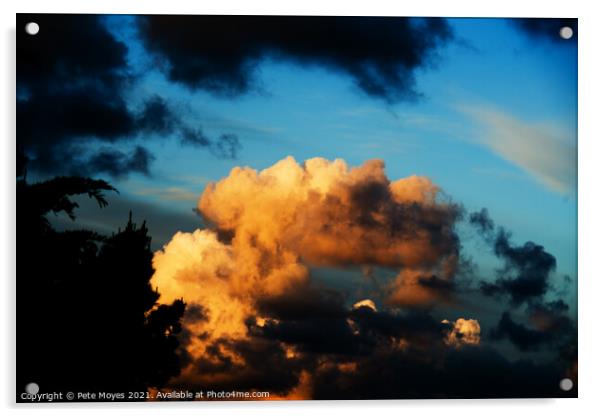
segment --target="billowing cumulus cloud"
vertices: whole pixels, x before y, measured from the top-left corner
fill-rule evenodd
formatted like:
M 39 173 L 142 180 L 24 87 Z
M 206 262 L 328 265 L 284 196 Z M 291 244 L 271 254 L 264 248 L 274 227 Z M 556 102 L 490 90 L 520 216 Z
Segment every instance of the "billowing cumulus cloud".
M 293 253 L 313 265 L 361 265 L 370 264 L 443 271 L 456 259 L 458 251 L 458 239 L 454 231 L 454 225 L 461 211 L 453 204 L 437 201 L 438 188 L 425 178 L 415 176 L 389 182 L 384 173 L 384 164 L 378 160 L 369 161 L 360 167 L 350 168 L 341 159 L 330 162 L 320 158 L 311 159 L 301 165 L 289 157 L 260 172 L 247 168 L 234 168 L 228 177 L 218 183 L 209 185 L 201 197 L 198 208 L 206 220 L 214 224 L 217 229 L 234 234 L 233 245 L 253 247 L 255 250 L 281 254 Z
M 429 284 L 433 279 L 452 282 L 459 253 L 458 239 L 454 227 L 462 212 L 457 206 L 438 197 L 439 189 L 427 178 L 414 176 L 394 181 L 387 179 L 382 161 L 369 161 L 358 167 L 348 167 L 343 160 L 328 161 L 320 158 L 311 159 L 302 164 L 289 157 L 262 171 L 245 168 L 234 168 L 228 177 L 207 186 L 199 201 L 198 209 L 211 228 L 187 233 L 180 232 L 154 257 L 153 264 L 156 271 L 152 281 L 165 300 L 184 298 L 189 304 L 203 307 L 202 319 L 186 321 L 185 330 L 189 336 L 185 350 L 190 362 L 182 377 L 201 382 L 229 381 L 227 375 L 234 375 L 233 368 L 224 368 L 224 363 L 241 367 L 248 366 L 247 352 L 240 343 L 259 337 L 273 341 L 273 349 L 291 360 L 301 360 L 302 356 L 296 355 L 293 345 L 310 352 L 349 354 L 368 350 L 374 341 L 364 340 L 367 313 L 359 314 L 357 310 L 377 312 L 374 301 L 362 300 L 349 310 L 342 294 L 314 286 L 309 270 L 314 266 L 362 267 L 374 265 L 412 272 L 411 279 L 402 274 L 386 290 L 392 292 L 416 293 L 411 302 L 391 295 L 389 302 L 395 305 L 428 303 L 438 296 L 438 287 Z M 390 329 L 389 342 L 399 347 L 407 344 L 407 329 Z M 443 327 L 432 320 L 432 334 L 442 341 L 444 337 Z M 375 323 L 387 316 L 381 316 L 370 321 Z M 198 367 L 201 362 L 205 371 L 200 373 Z
M 162 302 L 183 298 L 187 304 L 181 339 L 182 374 L 170 383 L 175 387 L 251 390 L 269 390 L 274 398 L 394 398 L 440 396 L 473 396 L 482 391 L 482 382 L 504 371 L 517 385 L 524 376 L 522 365 L 532 369 L 529 392 L 557 395 L 557 385 L 543 384 L 540 379 L 551 375 L 560 377 L 565 370 L 561 365 L 549 368 L 526 362 L 519 366 L 482 344 L 482 325 L 477 318 L 459 318 L 453 322 L 437 316 L 431 308 L 447 304 L 459 288 L 455 280 L 460 271 L 460 242 L 454 228 L 463 217 L 461 208 L 441 196 L 439 188 L 427 178 L 414 176 L 389 181 L 381 161 L 368 161 L 357 167 L 349 167 L 343 160 L 310 159 L 301 164 L 288 157 L 261 171 L 237 166 L 224 179 L 208 185 L 198 201 L 198 209 L 209 228 L 190 232 L 179 232 L 154 256 L 152 285 L 158 288 Z M 314 277 L 312 270 L 323 267 L 374 274 L 375 268 L 392 272 L 384 282 L 374 277 L 377 293 L 353 296 L 341 289 L 332 288 Z M 544 303 L 539 296 L 528 303 L 532 324 L 539 332 L 566 327 L 564 302 Z M 523 250 L 498 242 L 500 257 L 508 263 L 507 271 L 531 275 L 531 263 L 521 263 Z M 508 337 L 514 343 L 525 333 L 507 320 L 488 333 L 493 341 Z M 468 221 L 483 230 L 491 244 L 495 243 L 494 226 L 485 210 L 470 216 Z M 380 373 L 387 382 L 379 394 L 362 385 L 362 381 L 373 381 Z M 407 384 L 391 373 L 392 369 L 417 378 L 415 385 Z M 497 385 L 502 391 L 486 390 L 487 395 L 507 396 L 509 387 Z M 429 378 L 448 382 L 420 391 Z M 473 370 L 473 358 L 481 358 L 479 371 Z M 467 381 L 466 372 L 474 377 Z

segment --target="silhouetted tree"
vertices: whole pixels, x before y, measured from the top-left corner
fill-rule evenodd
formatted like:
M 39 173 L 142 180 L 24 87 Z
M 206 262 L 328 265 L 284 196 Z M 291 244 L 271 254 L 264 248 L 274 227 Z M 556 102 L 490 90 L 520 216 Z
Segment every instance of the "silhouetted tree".
M 161 387 L 180 370 L 177 335 L 181 328 L 180 321 L 185 309 L 184 301 L 179 300 L 170 305 L 158 304 L 159 294 L 149 283 L 153 273 L 151 241 L 145 222 L 138 228 L 131 215 L 124 229 L 107 237 L 89 230 L 55 231 L 46 217 L 50 213 L 65 213 L 74 220 L 77 204 L 71 197 L 86 194 L 97 201 L 100 207 L 108 205 L 103 193 L 117 191 L 105 181 L 76 177 L 61 177 L 33 184 L 27 182 L 24 157 L 18 157 L 17 184 L 17 364 L 18 394 L 29 381 L 38 383 L 43 391 L 103 391 L 112 392 L 145 390 L 149 387 Z

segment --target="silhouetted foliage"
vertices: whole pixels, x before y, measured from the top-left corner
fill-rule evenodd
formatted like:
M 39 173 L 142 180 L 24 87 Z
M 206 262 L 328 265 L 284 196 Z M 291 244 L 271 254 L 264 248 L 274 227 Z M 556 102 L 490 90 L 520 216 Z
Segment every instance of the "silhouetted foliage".
M 19 390 L 29 382 L 37 382 L 43 392 L 58 391 L 124 392 L 145 390 L 149 387 L 161 387 L 180 372 L 177 335 L 181 328 L 180 322 L 185 308 L 184 302 L 179 300 L 170 305 L 158 305 L 159 293 L 148 283 L 153 275 L 151 241 L 145 222 L 139 227 L 133 222 L 131 213 L 125 228 L 110 236 L 103 236 L 90 230 L 55 231 L 46 218 L 47 214 L 64 212 L 74 220 L 78 204 L 69 197 L 76 195 L 87 195 L 97 201 L 100 207 L 107 205 L 103 192 L 117 191 L 106 181 L 75 177 L 61 177 L 33 184 L 27 183 L 25 166 L 27 159 L 18 158 L 17 181 L 17 287 L 17 375 Z

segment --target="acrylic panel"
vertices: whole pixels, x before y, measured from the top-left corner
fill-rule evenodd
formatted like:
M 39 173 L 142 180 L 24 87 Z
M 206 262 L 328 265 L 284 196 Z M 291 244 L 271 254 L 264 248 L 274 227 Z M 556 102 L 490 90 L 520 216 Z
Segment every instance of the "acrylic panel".
M 528 398 L 577 396 L 577 19 L 294 16 L 97 15 L 19 14 L 17 18 L 16 154 L 17 162 L 17 343 L 16 390 L 18 402 L 207 400 Z

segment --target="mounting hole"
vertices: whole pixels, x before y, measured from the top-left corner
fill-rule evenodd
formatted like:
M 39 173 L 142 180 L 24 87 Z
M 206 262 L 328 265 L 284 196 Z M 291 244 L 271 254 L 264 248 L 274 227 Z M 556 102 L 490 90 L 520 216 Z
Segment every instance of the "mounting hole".
M 34 22 L 30 22 L 25 25 L 25 30 L 27 34 L 31 35 L 35 35 L 39 32 L 40 28 L 38 24 Z
M 565 378 L 561 380 L 559 384 L 561 390 L 566 391 L 570 391 L 573 387 L 573 382 L 572 380 L 568 378 Z
M 32 395 L 36 395 L 39 391 L 39 387 L 37 383 L 32 382 L 28 384 L 27 384 L 25 388 L 26 393 Z
M 559 32 L 560 37 L 566 40 L 571 39 L 573 36 L 573 31 L 571 27 L 565 26 L 566 27 L 562 27 Z

